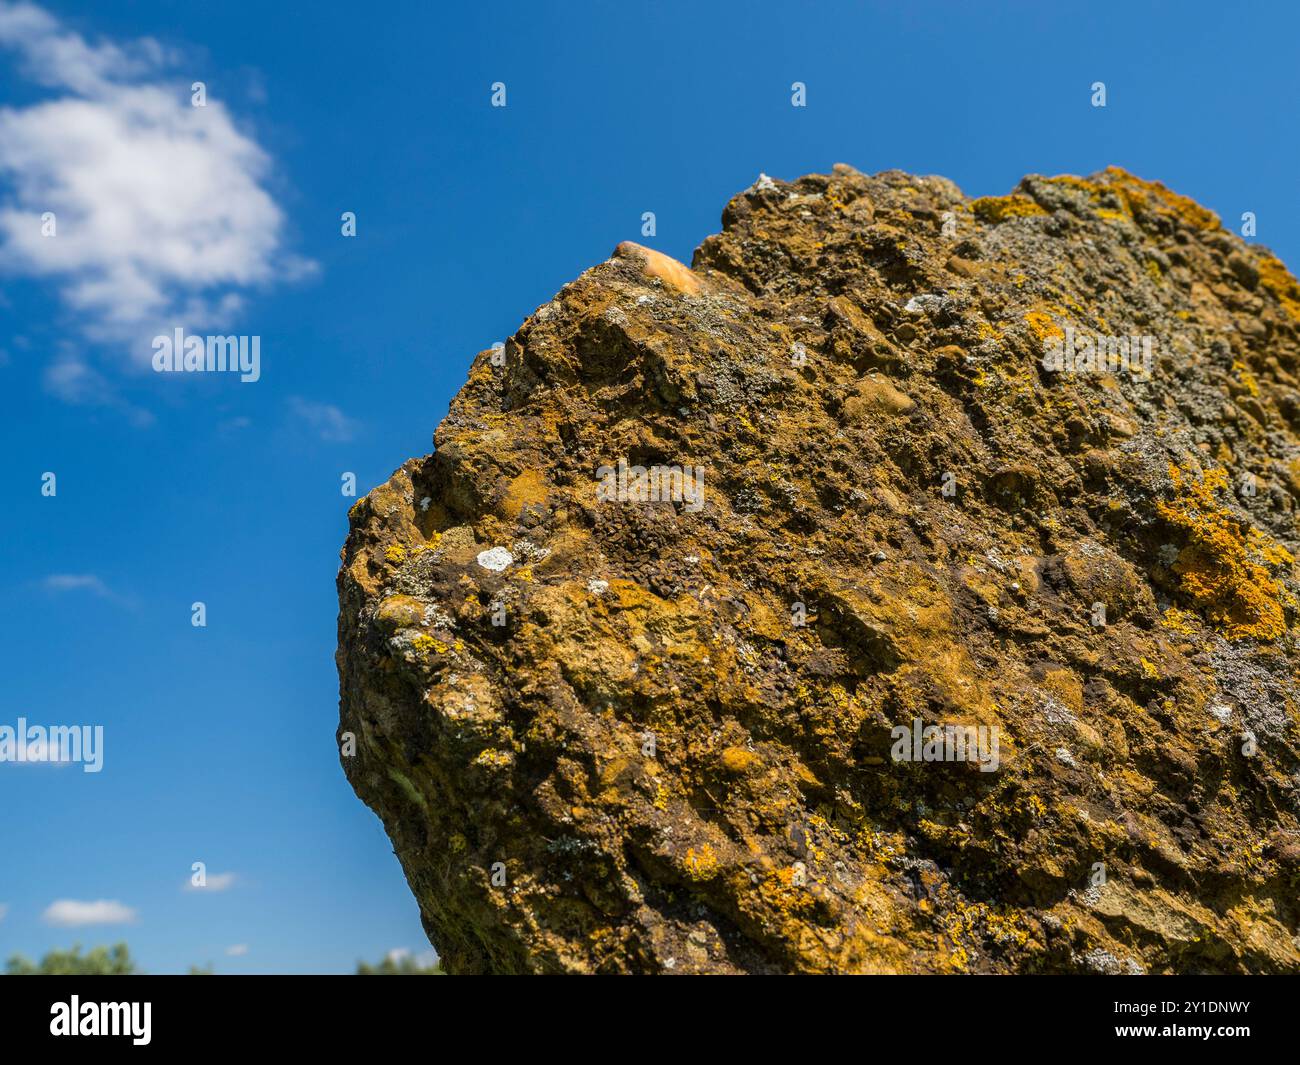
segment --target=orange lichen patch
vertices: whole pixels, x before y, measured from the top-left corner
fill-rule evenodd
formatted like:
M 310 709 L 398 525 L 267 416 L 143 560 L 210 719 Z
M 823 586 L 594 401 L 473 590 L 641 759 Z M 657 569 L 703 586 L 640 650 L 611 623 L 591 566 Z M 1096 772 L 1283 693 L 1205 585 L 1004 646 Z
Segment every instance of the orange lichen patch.
M 759 884 L 759 894 L 765 904 L 780 916 L 789 916 L 808 911 L 815 906 L 815 901 L 801 882 L 801 873 L 793 867 L 783 867 L 767 875 Z
M 1145 181 L 1119 167 L 1110 166 L 1105 171 L 1111 187 L 1116 188 L 1131 210 L 1151 212 L 1174 218 L 1193 228 L 1207 230 L 1216 230 L 1222 227 L 1218 215 L 1189 199 L 1174 193 L 1161 183 Z
M 1300 284 L 1283 263 L 1272 255 L 1261 253 L 1255 259 L 1260 272 L 1260 283 L 1279 301 L 1286 313 L 1296 320 L 1300 320 Z
M 699 848 L 689 848 L 685 856 L 684 865 L 686 876 L 693 881 L 701 882 L 711 879 L 717 874 L 719 867 L 719 862 L 715 853 L 710 844 L 706 843 Z
M 505 492 L 500 509 L 501 516 L 509 520 L 516 520 L 527 506 L 543 504 L 547 498 L 548 486 L 546 478 L 539 470 L 525 470 L 513 479 Z
M 1198 481 L 1189 473 L 1171 464 L 1170 475 L 1179 494 L 1174 500 L 1156 505 L 1161 516 L 1183 534 L 1187 541 L 1172 568 L 1180 580 L 1181 589 L 1196 606 L 1231 639 L 1275 640 L 1287 630 L 1283 610 L 1283 589 L 1268 569 L 1291 565 L 1295 559 L 1283 548 L 1233 515 L 1214 498 L 1214 492 L 1227 486 L 1228 474 L 1224 469 L 1212 470 Z
M 701 289 L 701 280 L 689 268 L 680 262 L 657 251 L 629 241 L 624 241 L 617 246 L 614 252 L 614 257 L 641 261 L 643 272 L 648 276 L 660 279 L 665 285 L 687 294 L 698 294 Z
M 1048 213 L 1030 197 L 1018 194 L 999 197 L 985 197 L 974 201 L 971 206 L 974 213 L 981 221 L 991 224 L 997 224 L 1012 218 L 1044 216 Z
M 720 759 L 722 766 L 727 772 L 739 775 L 744 773 L 757 764 L 759 760 L 757 755 L 743 748 L 735 747 L 730 747 L 723 750 Z
M 1044 341 L 1050 338 L 1064 338 L 1065 334 L 1063 330 L 1054 319 L 1052 314 L 1045 310 L 1031 310 L 1024 315 L 1024 319 L 1038 340 Z

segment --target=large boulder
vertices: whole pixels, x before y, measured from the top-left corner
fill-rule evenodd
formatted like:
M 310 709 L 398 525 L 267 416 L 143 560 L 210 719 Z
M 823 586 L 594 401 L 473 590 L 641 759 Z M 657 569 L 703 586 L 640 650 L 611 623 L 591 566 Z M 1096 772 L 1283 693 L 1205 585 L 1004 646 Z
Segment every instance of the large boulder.
M 1010 196 L 969 200 L 947 179 L 837 168 L 788 183 L 765 177 L 732 200 L 690 267 L 630 243 L 565 287 L 499 349 L 480 352 L 425 458 L 412 459 L 353 508 L 339 579 L 340 750 L 349 781 L 384 823 L 448 972 L 1300 972 L 1300 795 L 1293 555 L 1300 475 L 1300 287 L 1280 262 L 1191 201 L 1115 168 L 1089 178 L 1028 176 Z

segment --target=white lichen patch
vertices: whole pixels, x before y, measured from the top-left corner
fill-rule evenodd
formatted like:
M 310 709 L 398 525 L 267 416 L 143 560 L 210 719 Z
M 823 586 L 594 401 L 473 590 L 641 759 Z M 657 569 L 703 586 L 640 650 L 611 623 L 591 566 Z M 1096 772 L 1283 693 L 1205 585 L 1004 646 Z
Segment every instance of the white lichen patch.
M 922 294 L 912 297 L 905 306 L 904 310 L 911 313 L 926 313 L 943 305 L 944 301 L 942 297 L 932 294 Z
M 502 572 L 513 563 L 514 559 L 510 552 L 506 548 L 497 546 L 479 553 L 477 557 L 477 564 L 481 567 L 492 572 Z

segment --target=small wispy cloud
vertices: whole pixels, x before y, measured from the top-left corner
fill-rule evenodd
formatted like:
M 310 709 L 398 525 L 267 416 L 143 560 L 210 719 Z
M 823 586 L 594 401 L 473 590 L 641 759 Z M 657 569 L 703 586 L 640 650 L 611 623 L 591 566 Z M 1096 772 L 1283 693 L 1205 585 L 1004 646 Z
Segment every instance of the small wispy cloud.
M 132 423 L 141 428 L 151 425 L 154 419 L 152 414 L 126 401 L 107 377 L 77 355 L 64 355 L 48 366 L 43 374 L 43 382 L 46 392 L 69 405 L 116 410 L 126 415 Z
M 347 442 L 353 439 L 358 428 L 358 423 L 346 415 L 336 406 L 327 403 L 312 401 L 295 396 L 289 398 L 289 409 L 291 417 L 300 425 L 314 433 L 322 440 L 328 442 Z
M 36 583 L 38 588 L 49 595 L 89 595 L 128 608 L 134 607 L 134 602 L 130 597 L 117 592 L 107 585 L 102 578 L 94 574 L 84 573 L 59 573 L 46 576 Z
M 0 921 L 3 921 L 7 914 L 9 908 L 7 904 L 0 903 Z
M 85 591 L 104 598 L 112 598 L 113 594 L 100 577 L 90 574 L 54 574 L 44 578 L 40 583 L 44 590 L 55 593 Z
M 233 872 L 206 874 L 205 883 L 201 885 L 193 883 L 193 879 L 185 882 L 185 889 L 190 891 L 205 892 L 222 892 L 228 890 L 236 883 L 237 875 Z
M 241 957 L 247 955 L 250 947 L 246 944 L 235 944 L 226 948 L 225 955 L 232 957 Z
M 48 924 L 63 927 L 134 923 L 137 917 L 135 910 L 115 900 L 105 900 L 87 901 L 64 899 L 55 901 L 44 911 L 42 919 Z

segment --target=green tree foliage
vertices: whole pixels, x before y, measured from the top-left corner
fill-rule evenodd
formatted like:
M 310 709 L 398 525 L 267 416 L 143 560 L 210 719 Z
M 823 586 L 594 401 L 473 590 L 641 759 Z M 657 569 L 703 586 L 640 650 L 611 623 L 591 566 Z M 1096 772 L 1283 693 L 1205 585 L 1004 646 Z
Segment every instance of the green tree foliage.
M 130 956 L 126 943 L 119 943 L 111 947 L 99 946 L 83 954 L 79 944 L 68 950 L 54 950 L 46 953 L 38 964 L 20 955 L 10 956 L 3 970 L 4 975 L 131 975 L 139 973 L 136 963 Z M 358 963 L 356 975 L 445 975 L 439 964 L 423 966 L 410 954 L 397 957 L 387 956 L 377 964 Z M 190 966 L 189 975 L 212 975 L 214 971 L 212 965 Z
M 119 943 L 111 947 L 99 946 L 82 955 L 80 944 L 69 950 L 54 950 L 47 953 L 37 964 L 20 955 L 14 955 L 6 962 L 5 975 L 132 975 L 138 971 L 125 943 Z
M 358 962 L 356 975 L 445 975 L 439 963 L 423 967 L 412 955 L 408 954 L 395 958 L 391 955 L 387 956 L 375 966 L 364 962 Z

